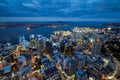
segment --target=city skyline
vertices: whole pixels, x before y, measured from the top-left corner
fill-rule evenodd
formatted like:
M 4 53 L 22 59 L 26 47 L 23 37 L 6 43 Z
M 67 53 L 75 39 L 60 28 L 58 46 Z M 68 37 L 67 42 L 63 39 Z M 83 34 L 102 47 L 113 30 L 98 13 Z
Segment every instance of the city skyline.
M 120 15 L 120 0 L 62 0 L 0 0 L 0 80 L 120 80 Z

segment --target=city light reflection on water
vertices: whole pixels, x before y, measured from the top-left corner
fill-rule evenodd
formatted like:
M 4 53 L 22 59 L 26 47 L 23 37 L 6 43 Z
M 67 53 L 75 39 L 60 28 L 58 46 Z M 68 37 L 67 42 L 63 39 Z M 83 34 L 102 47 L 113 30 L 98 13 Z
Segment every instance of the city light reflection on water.
M 60 26 L 55 28 L 49 27 L 40 27 L 36 28 L 24 27 L 20 26 L 11 28 L 0 28 L 0 35 L 1 39 L 0 37 L 0 43 L 4 42 L 2 43 L 10 42 L 17 43 L 18 41 L 19 36 L 25 36 L 27 40 L 28 38 L 29 40 L 29 36 L 32 34 L 39 34 L 44 36 L 49 37 L 51 33 L 53 33 L 55 31 L 63 30 L 67 31 L 68 30 L 72 30 L 75 26 L 84 27 L 99 28 L 103 28 L 99 25 L 97 25 L 101 23 L 99 23 L 80 23 L 76 25 L 64 26 Z

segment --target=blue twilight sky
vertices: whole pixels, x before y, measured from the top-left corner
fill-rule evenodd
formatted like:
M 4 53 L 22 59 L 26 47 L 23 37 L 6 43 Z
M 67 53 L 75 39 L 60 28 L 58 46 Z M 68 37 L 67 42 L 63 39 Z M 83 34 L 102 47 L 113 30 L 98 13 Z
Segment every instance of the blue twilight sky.
M 109 19 L 107 18 L 114 19 L 120 19 L 120 0 L 0 0 L 0 17 L 40 17 L 46 18 L 47 17 L 68 18 L 87 18 L 104 18 Z M 4 18 L 0 18 L 2 19 Z

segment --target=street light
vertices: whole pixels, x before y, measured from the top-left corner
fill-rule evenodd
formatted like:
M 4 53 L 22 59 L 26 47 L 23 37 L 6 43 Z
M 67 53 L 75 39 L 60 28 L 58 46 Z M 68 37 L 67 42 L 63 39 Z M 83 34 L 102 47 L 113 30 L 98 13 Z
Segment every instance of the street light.
M 27 30 L 30 30 L 30 27 L 27 27 Z
M 108 30 L 111 30 L 111 27 L 109 27 Z

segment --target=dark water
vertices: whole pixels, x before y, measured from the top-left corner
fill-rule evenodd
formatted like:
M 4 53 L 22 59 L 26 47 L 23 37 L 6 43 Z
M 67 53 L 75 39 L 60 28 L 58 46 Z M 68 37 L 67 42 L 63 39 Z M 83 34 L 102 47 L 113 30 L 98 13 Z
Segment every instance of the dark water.
M 40 27 L 29 30 L 26 29 L 26 27 L 21 27 L 21 26 L 10 28 L 8 28 L 4 29 L 0 28 L 0 43 L 5 43 L 10 41 L 11 42 L 15 44 L 16 42 L 17 44 L 19 40 L 19 36 L 25 36 L 27 40 L 28 39 L 29 41 L 29 36 L 32 34 L 40 34 L 44 36 L 49 37 L 51 33 L 52 34 L 54 31 L 63 30 L 70 30 L 71 31 L 74 27 L 79 25 L 81 27 L 85 27 L 98 28 L 102 28 L 105 26 L 101 26 L 98 24 L 87 24 L 83 23 L 85 24 L 79 24 L 68 26 L 60 26 L 55 28 L 47 27 Z

